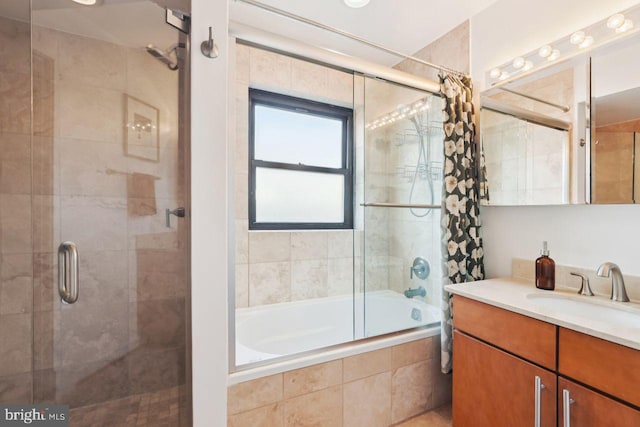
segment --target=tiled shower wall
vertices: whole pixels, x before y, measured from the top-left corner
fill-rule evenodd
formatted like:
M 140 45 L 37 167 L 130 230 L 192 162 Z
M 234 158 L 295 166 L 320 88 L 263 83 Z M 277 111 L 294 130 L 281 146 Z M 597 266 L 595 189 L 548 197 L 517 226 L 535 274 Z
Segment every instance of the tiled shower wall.
M 183 205 L 183 184 L 178 143 L 178 76 L 148 55 L 143 48 L 132 48 L 33 26 L 33 86 L 34 98 L 33 143 L 30 138 L 29 25 L 3 19 L 0 25 L 2 57 L 12 59 L 0 65 L 0 106 L 3 119 L 0 124 L 0 233 L 1 244 L 0 323 L 0 402 L 29 402 L 33 393 L 35 401 L 61 401 L 74 407 L 175 386 L 184 382 L 186 266 L 183 224 L 164 227 L 164 209 Z M 126 156 L 124 146 L 124 123 L 125 93 L 140 99 L 160 110 L 160 154 L 157 162 Z M 79 302 L 72 306 L 62 306 L 57 295 L 57 247 L 62 239 L 77 242 L 80 254 L 81 286 Z
M 248 231 L 248 147 L 249 142 L 248 113 L 248 91 L 250 87 L 346 107 L 353 108 L 353 75 L 272 52 L 236 44 L 236 123 L 234 151 L 235 156 L 234 171 L 235 265 L 235 289 L 236 307 L 256 306 L 305 299 L 353 293 L 353 230 L 314 231 Z

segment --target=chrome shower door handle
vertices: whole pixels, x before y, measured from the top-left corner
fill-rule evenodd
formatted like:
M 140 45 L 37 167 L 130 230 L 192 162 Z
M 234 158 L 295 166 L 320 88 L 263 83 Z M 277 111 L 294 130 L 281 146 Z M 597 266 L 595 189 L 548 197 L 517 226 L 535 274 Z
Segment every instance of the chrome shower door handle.
M 572 404 L 576 402 L 570 397 L 570 393 L 568 389 L 563 389 L 563 422 L 564 420 L 563 426 L 566 427 L 570 427 L 570 413 L 571 415 L 570 406 Z
M 181 218 L 185 216 L 185 208 L 183 207 L 179 207 L 173 210 L 172 210 L 168 208 L 165 210 L 165 218 L 166 226 L 167 228 L 171 228 L 171 220 L 170 215 L 174 215 Z
M 535 399 L 534 406 L 535 404 L 534 421 L 534 427 L 541 427 L 541 391 L 546 387 L 542 384 L 540 376 L 535 376 Z
M 77 301 L 79 292 L 79 274 L 78 251 L 75 243 L 68 241 L 61 243 L 58 249 L 58 291 L 63 303 L 72 304 Z

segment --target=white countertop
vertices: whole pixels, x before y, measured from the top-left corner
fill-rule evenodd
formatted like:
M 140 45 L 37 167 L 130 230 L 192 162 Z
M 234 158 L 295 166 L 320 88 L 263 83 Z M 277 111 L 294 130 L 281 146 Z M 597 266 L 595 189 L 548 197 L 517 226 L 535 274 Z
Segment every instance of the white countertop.
M 500 278 L 460 284 L 449 285 L 444 288 L 451 293 L 472 299 L 553 324 L 636 349 L 640 351 L 640 304 L 615 302 L 600 296 L 591 297 L 578 295 L 575 291 L 565 290 L 546 291 L 537 289 L 532 281 L 510 278 Z M 534 298 L 538 295 L 545 297 L 557 297 L 569 299 L 579 302 L 586 302 L 638 315 L 637 321 L 624 321 L 593 318 L 589 312 L 590 304 L 585 304 L 584 313 L 566 313 L 559 310 L 546 307 Z

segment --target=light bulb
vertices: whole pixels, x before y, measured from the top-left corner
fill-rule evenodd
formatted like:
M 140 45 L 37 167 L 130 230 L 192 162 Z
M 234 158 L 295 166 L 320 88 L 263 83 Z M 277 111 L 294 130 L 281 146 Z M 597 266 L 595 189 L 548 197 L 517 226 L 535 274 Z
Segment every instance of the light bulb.
M 579 47 L 583 49 L 588 47 L 592 45 L 594 42 L 594 38 L 591 36 L 587 36 L 579 45 Z
M 617 29 L 622 26 L 625 22 L 625 17 L 623 14 L 619 13 L 618 14 L 612 15 L 607 21 L 607 27 L 611 29 Z
M 348 6 L 352 8 L 360 8 L 366 6 L 369 2 L 371 0 L 344 0 L 344 3 Z
M 633 22 L 629 19 L 625 19 L 623 24 L 617 28 L 616 29 L 616 33 L 622 33 L 627 31 L 633 28 Z
M 570 36 L 570 43 L 576 45 L 578 45 L 582 43 L 585 39 L 585 35 L 584 31 L 577 31 Z
M 523 71 L 527 71 L 533 68 L 533 62 L 528 60 L 527 60 L 524 65 L 522 69 Z
M 513 60 L 512 64 L 515 69 L 519 69 L 523 67 L 525 63 L 525 59 L 522 57 L 518 57 Z
M 72 0 L 75 2 L 82 5 L 86 5 L 88 6 L 95 5 L 97 1 L 98 0 Z
M 551 55 L 553 50 L 551 46 L 547 45 L 545 45 L 541 47 L 538 52 L 539 56 L 545 58 L 549 57 L 549 55 Z
M 548 61 L 552 61 L 558 59 L 560 56 L 560 51 L 557 49 L 553 49 L 553 50 L 549 56 L 547 57 Z
M 490 77 L 496 79 L 494 78 L 499 78 L 502 72 L 500 68 L 495 68 L 490 71 Z
M 504 80 L 508 78 L 510 74 L 505 71 L 503 71 L 500 76 L 499 78 L 500 80 Z

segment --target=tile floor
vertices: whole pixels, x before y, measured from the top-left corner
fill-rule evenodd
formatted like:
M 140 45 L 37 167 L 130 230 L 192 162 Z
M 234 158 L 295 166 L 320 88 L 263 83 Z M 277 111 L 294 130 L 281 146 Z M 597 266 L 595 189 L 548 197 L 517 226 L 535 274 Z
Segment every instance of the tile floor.
M 150 393 L 129 396 L 124 398 L 79 408 L 71 409 L 71 427 L 140 427 L 172 427 L 188 425 L 184 408 L 186 400 L 184 394 L 183 387 L 175 387 Z
M 451 404 L 440 407 L 410 419 L 399 424 L 396 424 L 395 427 L 452 427 L 452 413 Z

